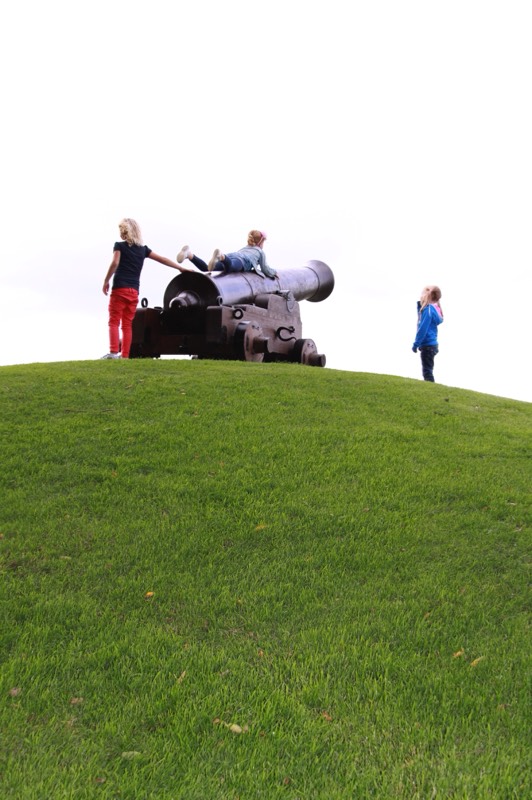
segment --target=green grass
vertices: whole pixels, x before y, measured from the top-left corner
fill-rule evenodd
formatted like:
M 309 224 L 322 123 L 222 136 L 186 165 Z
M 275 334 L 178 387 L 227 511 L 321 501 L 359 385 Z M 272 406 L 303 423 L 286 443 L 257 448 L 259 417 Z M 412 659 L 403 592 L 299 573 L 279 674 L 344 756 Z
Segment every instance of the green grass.
M 528 592 L 531 404 L 398 378 L 307 368 L 298 365 L 169 360 L 52 364 L 1 368 L 0 376 L 2 461 L 0 521 L 2 572 L 0 796 L 7 799 L 117 798 L 136 800 L 283 798 L 524 798 L 530 796 L 530 665 Z

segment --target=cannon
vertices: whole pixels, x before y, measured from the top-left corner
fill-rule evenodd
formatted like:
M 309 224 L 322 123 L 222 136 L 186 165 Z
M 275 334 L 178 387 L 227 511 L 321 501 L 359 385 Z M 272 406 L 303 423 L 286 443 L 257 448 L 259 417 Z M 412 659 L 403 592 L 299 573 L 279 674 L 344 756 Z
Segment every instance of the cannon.
M 162 307 L 149 308 L 144 298 L 133 320 L 133 335 L 129 358 L 157 358 L 163 355 L 189 355 L 199 358 L 252 361 L 256 362 L 281 361 L 296 362 L 313 366 L 325 366 L 325 355 L 318 353 L 314 340 L 302 338 L 302 326 L 298 301 L 320 302 L 330 295 L 334 287 L 334 276 L 330 268 L 322 261 L 311 261 L 301 268 L 278 270 L 278 278 L 268 278 L 257 272 L 224 273 L 182 272 L 172 279 L 166 289 Z

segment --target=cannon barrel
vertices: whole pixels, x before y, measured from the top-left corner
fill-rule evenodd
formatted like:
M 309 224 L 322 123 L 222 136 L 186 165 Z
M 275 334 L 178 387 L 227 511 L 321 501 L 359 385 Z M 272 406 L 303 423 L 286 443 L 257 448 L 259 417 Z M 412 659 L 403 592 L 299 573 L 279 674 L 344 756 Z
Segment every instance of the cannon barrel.
M 168 284 L 164 297 L 164 308 L 177 307 L 205 307 L 217 305 L 231 306 L 237 304 L 252 304 L 261 295 L 291 293 L 296 301 L 307 299 L 311 302 L 320 302 L 330 295 L 334 287 L 334 276 L 332 270 L 324 262 L 312 260 L 302 267 L 278 270 L 278 277 L 273 279 L 265 277 L 254 272 L 224 273 L 182 272 Z

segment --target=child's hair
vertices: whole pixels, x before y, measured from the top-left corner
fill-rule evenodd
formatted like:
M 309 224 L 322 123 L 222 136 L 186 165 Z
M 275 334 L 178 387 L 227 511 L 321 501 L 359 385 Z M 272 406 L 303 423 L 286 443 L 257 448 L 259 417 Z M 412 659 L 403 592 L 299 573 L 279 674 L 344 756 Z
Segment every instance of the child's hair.
M 265 233 L 258 230 L 251 230 L 248 235 L 247 242 L 248 246 L 258 246 L 262 240 L 264 240 L 267 238 Z
M 130 245 L 143 245 L 141 230 L 137 222 L 130 218 L 123 218 L 119 224 L 119 230 L 125 241 Z
M 427 305 L 433 303 L 437 303 L 440 299 L 442 295 L 440 288 L 436 286 L 428 286 L 423 290 L 422 297 L 421 308 L 423 308 Z

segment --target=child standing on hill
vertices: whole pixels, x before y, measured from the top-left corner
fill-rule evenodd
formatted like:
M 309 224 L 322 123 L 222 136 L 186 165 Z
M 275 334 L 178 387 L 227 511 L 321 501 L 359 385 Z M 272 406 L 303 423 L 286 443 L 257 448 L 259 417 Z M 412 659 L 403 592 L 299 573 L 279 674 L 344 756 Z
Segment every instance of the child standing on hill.
M 439 302 L 441 298 L 441 290 L 436 286 L 427 286 L 423 291 L 418 306 L 418 326 L 415 340 L 412 348 L 413 352 L 420 351 L 423 377 L 425 381 L 434 382 L 433 370 L 435 357 L 438 352 L 438 327 L 443 321 L 443 313 Z
M 177 255 L 177 262 L 182 263 L 185 258 L 189 259 L 198 269 L 204 272 L 218 271 L 231 272 L 243 272 L 254 271 L 258 274 L 271 278 L 277 277 L 277 272 L 268 265 L 263 250 L 263 246 L 266 239 L 266 234 L 257 230 L 251 230 L 248 235 L 246 246 L 235 252 L 224 254 L 220 249 L 216 249 L 208 265 L 194 254 L 186 244 Z
M 132 339 L 132 325 L 137 307 L 141 272 L 146 257 L 183 272 L 190 271 L 165 257 L 159 255 L 143 244 L 139 225 L 134 219 L 124 218 L 119 224 L 119 230 L 122 241 L 114 243 L 113 258 L 104 280 L 103 293 L 108 296 L 111 277 L 114 277 L 109 303 L 109 323 L 110 352 L 102 357 L 106 359 L 128 358 Z M 122 330 L 122 344 L 120 352 L 119 328 L 121 323 Z

